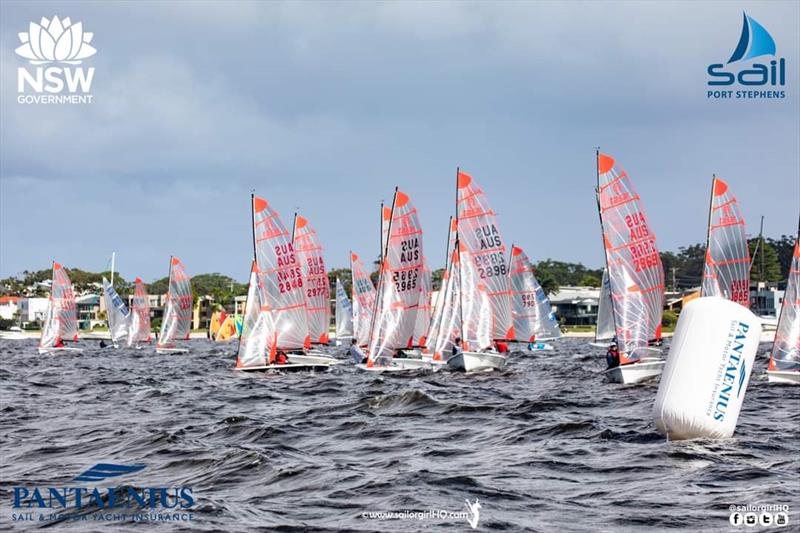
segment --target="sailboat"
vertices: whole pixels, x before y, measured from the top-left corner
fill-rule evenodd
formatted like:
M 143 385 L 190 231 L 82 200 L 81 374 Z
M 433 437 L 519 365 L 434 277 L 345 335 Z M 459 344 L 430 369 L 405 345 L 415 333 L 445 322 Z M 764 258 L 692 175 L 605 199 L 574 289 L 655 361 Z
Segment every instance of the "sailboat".
M 456 334 L 454 326 L 454 321 L 457 315 L 459 298 L 456 286 L 457 280 L 451 270 L 450 260 L 455 254 L 454 248 L 457 232 L 457 222 L 451 215 L 448 225 L 448 237 L 445 258 L 445 265 L 440 287 L 433 308 L 432 314 L 425 339 L 425 347 L 422 353 L 422 358 L 434 364 L 446 364 L 443 354 L 449 353 L 452 349 Z
M 277 351 L 285 353 L 290 363 L 305 364 L 338 364 L 337 360 L 331 356 L 320 351 L 308 352 L 312 342 L 310 334 L 307 307 L 306 292 L 301 265 L 292 243 L 292 237 L 286 229 L 278 214 L 265 199 L 252 195 L 252 215 L 254 250 L 261 283 L 261 300 L 264 305 L 268 306 L 275 337 L 272 341 Z
M 278 333 L 275 320 L 274 309 L 265 301 L 267 277 L 259 269 L 256 260 L 252 260 L 251 270 L 242 329 L 237 355 L 236 369 L 243 371 L 266 371 L 271 370 L 288 371 L 311 370 L 325 370 L 329 368 L 330 364 L 298 363 L 287 362 L 279 365 L 277 361 L 278 351 Z
M 190 278 L 186 273 L 184 265 L 178 258 L 173 256 L 170 260 L 169 285 L 160 332 L 156 348 L 158 354 L 175 354 L 188 352 L 187 348 L 179 347 L 175 341 L 188 340 L 191 327 L 193 307 L 193 299 Z
M 513 340 L 515 336 L 511 311 L 511 291 L 508 266 L 506 262 L 506 246 L 498 227 L 496 215 L 490 206 L 484 192 L 469 174 L 457 168 L 456 224 L 457 230 L 455 249 L 458 255 L 450 272 L 458 272 L 459 313 L 463 351 L 447 360 L 448 367 L 458 370 L 473 371 L 503 369 L 507 362 L 507 354 L 494 351 L 493 341 Z
M 303 282 L 303 290 L 305 294 L 309 333 L 312 344 L 328 345 L 329 341 L 330 307 L 330 284 L 322 252 L 322 247 L 316 232 L 305 217 L 295 214 L 292 235 L 292 244 L 297 258 L 300 263 Z
M 376 290 L 371 278 L 359 256 L 351 251 L 350 256 L 351 261 L 353 320 L 353 333 L 359 346 L 364 347 L 368 345 L 373 313 L 375 307 L 376 297 Z
M 608 269 L 604 267 L 599 298 L 595 332 L 595 341 L 588 344 L 591 346 L 603 348 L 607 348 L 611 346 L 616 335 L 610 282 L 608 274 Z
M 144 284 L 140 277 L 136 277 L 134 294 L 131 301 L 131 319 L 128 331 L 127 346 L 139 349 L 143 343 L 149 343 L 152 341 L 149 298 Z
M 432 366 L 418 357 L 410 359 L 404 351 L 414 349 L 417 316 L 426 286 L 424 280 L 423 234 L 417 212 L 408 195 L 396 188 L 391 209 L 382 209 L 381 227 L 383 244 L 377 292 L 368 342 L 367 363 L 355 365 L 362 370 L 380 372 L 428 369 Z
M 650 228 L 640 200 L 627 173 L 616 166 L 613 157 L 597 151 L 597 197 L 611 296 L 611 308 L 614 321 L 616 342 L 619 354 L 619 365 L 604 371 L 610 381 L 620 383 L 637 383 L 654 377 L 662 373 L 664 362 L 661 358 L 652 356 L 659 351 L 649 347 L 651 342 L 660 338 L 665 285 L 663 269 L 656 243 L 655 235 Z
M 336 305 L 335 314 L 336 330 L 335 332 L 337 345 L 349 345 L 353 335 L 353 307 L 348 297 L 343 284 L 337 276 L 336 281 Z
M 236 338 L 239 333 L 236 323 L 236 315 L 229 315 L 223 311 L 222 311 L 219 318 L 220 321 L 219 326 L 214 337 L 214 342 L 228 342 Z
M 81 352 L 81 348 L 64 346 L 65 342 L 78 342 L 77 317 L 77 309 L 73 287 L 66 271 L 59 263 L 53 261 L 52 272 L 52 284 L 38 349 L 40 354 L 64 351 Z
M 800 384 L 800 229 L 796 239 L 787 285 L 785 291 L 776 333 L 772 349 L 767 372 L 768 382 Z
M 744 218 L 735 196 L 731 192 L 727 183 L 713 175 L 708 223 L 707 245 L 701 291 L 701 296 L 718 296 L 723 297 L 749 308 L 749 285 L 750 257 Z
M 536 278 L 533 265 L 520 247 L 512 245 L 510 267 L 510 279 L 512 291 L 512 314 L 515 334 L 517 342 L 526 344 L 521 348 L 530 351 L 553 350 L 553 346 L 542 341 L 558 339 L 562 336 L 559 325 L 546 294 Z
M 115 252 L 112 253 L 111 264 L 110 282 L 104 277 L 102 278 L 103 294 L 106 310 L 109 333 L 112 344 L 115 348 L 122 342 L 127 340 L 131 316 L 130 311 L 127 306 L 113 287 L 114 280 Z

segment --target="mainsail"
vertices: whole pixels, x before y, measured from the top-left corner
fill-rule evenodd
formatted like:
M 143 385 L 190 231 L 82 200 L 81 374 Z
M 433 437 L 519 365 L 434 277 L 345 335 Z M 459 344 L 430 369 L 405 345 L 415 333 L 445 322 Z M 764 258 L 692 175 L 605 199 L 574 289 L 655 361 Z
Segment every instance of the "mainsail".
M 511 263 L 512 311 L 516 340 L 531 342 L 535 340 L 555 339 L 561 336 L 558 322 L 552 310 L 549 300 L 534 274 L 534 268 L 527 256 L 520 247 L 512 246 Z
M 417 323 L 417 314 L 426 288 L 424 278 L 424 261 L 422 232 L 417 211 L 406 194 L 396 189 L 391 210 L 387 214 L 384 210 L 384 218 L 389 218 L 385 246 L 385 253 L 382 258 L 375 315 L 370 333 L 368 352 L 368 366 L 373 366 L 377 360 L 381 365 L 388 364 L 397 349 L 410 348 L 415 345 L 414 335 Z
M 616 167 L 613 157 L 597 152 L 598 183 L 597 194 L 599 208 L 616 331 L 621 363 L 633 362 L 639 358 L 638 351 L 647 347 L 649 341 L 660 337 L 664 295 L 664 274 L 654 234 L 649 227 L 640 199 L 626 171 Z
M 479 265 L 480 261 L 473 258 L 468 250 L 458 241 L 458 253 L 460 302 L 461 334 L 463 348 L 467 351 L 484 351 L 492 346 L 494 327 L 492 296 L 486 278 L 482 278 L 481 274 L 484 270 Z
M 595 340 L 597 342 L 608 342 L 612 340 L 616 334 L 612 300 L 611 289 L 607 267 L 603 271 L 597 314 Z
M 192 321 L 192 292 L 190 279 L 186 272 L 183 263 L 176 257 L 171 257 L 170 264 L 169 285 L 160 332 L 157 345 L 158 348 L 174 348 L 177 340 L 188 340 Z
M 749 280 L 750 258 L 749 249 L 745 231 L 745 222 L 736 199 L 730 190 L 726 182 L 714 176 L 712 180 L 712 187 L 709 217 L 707 245 L 701 295 L 706 296 L 721 296 L 749 308 Z
M 796 241 L 787 284 L 782 305 L 775 338 L 770 358 L 768 370 L 791 371 L 800 371 L 800 234 L 799 232 Z
M 435 301 L 431 318 L 425 340 L 425 352 L 433 355 L 433 360 L 442 360 L 443 349 L 449 349 L 453 346 L 447 340 L 454 330 L 452 323 L 448 325 L 442 323 L 447 310 L 447 318 L 452 321 L 454 317 L 451 310 L 454 304 L 452 300 L 454 291 L 451 280 L 452 276 L 450 264 L 447 259 L 454 255 L 453 249 L 456 237 L 457 223 L 452 216 L 448 225 L 448 239 L 445 257 L 446 261 L 440 288 Z
M 139 343 L 147 342 L 151 342 L 151 332 L 150 313 L 149 298 L 143 281 L 138 277 L 135 280 L 135 289 L 131 305 L 131 321 L 127 343 L 129 347 Z
M 73 287 L 65 269 L 58 263 L 54 261 L 52 273 L 52 285 L 40 341 L 39 348 L 50 348 L 59 346 L 63 341 L 78 341 L 77 318 L 77 311 Z
M 262 302 L 263 286 L 263 278 L 260 274 L 256 261 L 252 262 L 242 330 L 237 357 L 236 369 L 264 366 L 273 362 L 277 353 L 277 336 L 269 307 Z M 267 345 L 270 345 L 269 355 L 267 355 Z
M 353 307 L 353 330 L 359 346 L 365 346 L 368 344 L 373 313 L 376 300 L 376 290 L 371 279 L 358 255 L 351 252 L 351 264 Z
M 102 279 L 103 291 L 110 337 L 113 343 L 117 343 L 127 338 L 131 317 L 131 313 L 127 306 L 107 279 L 104 276 Z
M 489 318 L 492 323 L 492 339 L 515 339 L 510 304 L 511 291 L 508 277 L 509 269 L 506 263 L 506 246 L 497 225 L 496 215 L 491 208 L 483 191 L 466 172 L 458 171 L 457 186 L 457 214 L 459 238 L 475 268 L 475 274 L 479 280 L 490 303 L 491 311 Z M 462 268 L 467 255 L 462 254 Z
M 215 341 L 220 342 L 226 342 L 234 338 L 238 335 L 235 316 L 226 314 L 219 326 L 219 328 L 214 338 Z
M 348 297 L 343 284 L 339 278 L 336 278 L 336 309 L 335 313 L 336 327 L 336 336 L 337 340 L 348 339 L 353 337 L 353 307 Z
M 269 306 L 277 338 L 277 346 L 282 349 L 300 349 L 310 347 L 311 341 L 309 330 L 305 290 L 301 268 L 293 247 L 291 237 L 280 219 L 278 214 L 265 199 L 253 196 L 253 222 L 256 259 L 262 281 L 260 285 L 262 303 Z
M 329 339 L 330 309 L 330 284 L 322 253 L 322 247 L 319 241 L 317 233 L 309 224 L 307 218 L 296 215 L 294 220 L 293 241 L 293 246 L 302 269 L 303 283 L 303 290 L 305 294 L 309 333 L 312 343 L 328 344 Z

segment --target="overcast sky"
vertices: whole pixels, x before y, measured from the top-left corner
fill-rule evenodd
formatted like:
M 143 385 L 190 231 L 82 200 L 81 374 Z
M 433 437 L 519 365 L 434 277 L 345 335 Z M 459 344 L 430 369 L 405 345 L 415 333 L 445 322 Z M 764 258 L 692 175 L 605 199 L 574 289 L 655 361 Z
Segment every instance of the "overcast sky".
M 442 266 L 448 218 L 453 212 L 456 165 L 468 170 L 486 190 L 507 240 L 520 244 L 534 261 L 550 257 L 600 267 L 603 255 L 594 194 L 596 145 L 615 157 L 636 183 L 662 251 L 704 240 L 711 174 L 726 178 L 740 201 L 751 233 L 758 233 L 758 217 L 766 215 L 766 235 L 795 234 L 800 206 L 800 108 L 798 104 L 800 41 L 798 2 L 440 3 L 96 2 L 2 2 L 0 10 L 0 277 L 49 266 L 50 259 L 88 270 L 102 270 L 115 250 L 122 275 L 150 280 L 167 275 L 169 254 L 182 258 L 190 273 L 221 272 L 244 281 L 252 253 L 249 206 L 250 189 L 267 198 L 288 225 L 297 207 L 320 233 L 329 267 L 347 266 L 349 248 L 366 257 L 378 256 L 378 207 L 399 185 L 418 207 L 425 233 L 425 250 L 432 268 Z M 96 67 L 91 105 L 26 105 L 17 103 L 17 68 L 29 64 L 13 53 L 30 22 L 55 15 L 82 22 L 98 53 L 82 65 Z M 788 68 L 785 100 L 707 101 L 707 65 L 726 62 L 739 41 L 743 9 L 771 33 Z

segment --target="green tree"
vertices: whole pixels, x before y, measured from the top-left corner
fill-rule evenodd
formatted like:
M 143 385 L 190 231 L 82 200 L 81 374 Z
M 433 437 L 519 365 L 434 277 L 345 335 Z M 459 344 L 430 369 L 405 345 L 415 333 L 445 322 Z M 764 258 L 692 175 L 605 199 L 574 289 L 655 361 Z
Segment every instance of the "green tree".
M 580 286 L 595 287 L 599 287 L 601 283 L 601 279 L 593 274 L 587 273 L 582 278 L 580 282 Z
M 782 280 L 781 264 L 777 253 L 774 247 L 764 238 L 763 243 L 759 243 L 759 238 L 749 239 L 749 247 L 751 256 L 752 266 L 750 273 L 750 280 L 756 282 L 776 282 Z
M 788 274 L 792 260 L 796 237 L 787 235 L 783 235 L 777 239 L 767 238 L 766 241 L 775 251 L 780 265 L 781 280 L 785 280 L 788 278 Z
M 328 271 L 328 275 L 332 296 L 335 296 L 336 279 L 339 278 L 343 285 L 348 297 L 351 297 L 352 293 L 352 274 L 350 268 L 336 268 Z

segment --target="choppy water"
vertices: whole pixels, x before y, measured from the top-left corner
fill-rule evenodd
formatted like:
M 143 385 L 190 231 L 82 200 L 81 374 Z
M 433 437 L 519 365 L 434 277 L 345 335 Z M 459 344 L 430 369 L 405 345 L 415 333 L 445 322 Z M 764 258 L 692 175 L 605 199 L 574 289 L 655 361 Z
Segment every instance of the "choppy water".
M 728 525 L 730 504 L 789 504 L 794 527 L 800 522 L 799 387 L 768 385 L 764 379 L 765 357 L 760 353 L 734 440 L 668 443 L 655 431 L 650 415 L 658 383 L 636 386 L 609 385 L 597 374 L 603 367 L 602 355 L 586 347 L 584 340 L 572 339 L 559 343 L 557 351 L 531 357 L 514 357 L 506 372 L 471 376 L 445 372 L 415 377 L 366 375 L 346 365 L 324 374 L 264 375 L 233 371 L 233 348 L 192 341 L 190 355 L 158 355 L 144 351 L 89 349 L 78 355 L 38 356 L 33 341 L 0 341 L 0 377 L 2 385 L 0 453 L 0 529 L 34 527 L 41 524 L 12 524 L 12 486 L 75 486 L 71 479 L 96 463 L 145 464 L 144 470 L 107 483 L 140 486 L 191 486 L 196 499 L 192 522 L 147 524 L 80 522 L 56 522 L 56 529 L 99 531 L 146 528 L 242 531 L 419 531 L 436 528 L 458 531 L 470 529 L 465 520 L 380 520 L 361 517 L 363 512 L 441 509 L 462 512 L 465 499 L 481 499 L 480 530 L 577 531 L 630 531 L 676 529 L 691 531 L 742 530 Z

